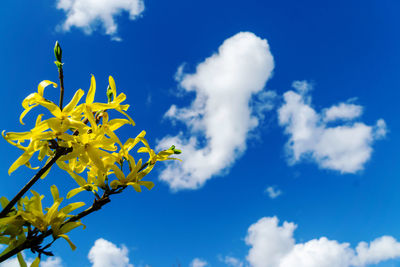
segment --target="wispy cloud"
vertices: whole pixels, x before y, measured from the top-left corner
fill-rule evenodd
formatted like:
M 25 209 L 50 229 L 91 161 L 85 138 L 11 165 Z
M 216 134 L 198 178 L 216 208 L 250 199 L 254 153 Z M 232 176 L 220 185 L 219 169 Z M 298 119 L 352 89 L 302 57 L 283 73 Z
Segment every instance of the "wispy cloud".
M 264 217 L 249 227 L 246 242 L 251 247 L 247 256 L 248 261 L 252 267 L 337 267 L 364 266 L 372 264 L 377 264 L 383 261 L 400 257 L 400 243 L 390 236 L 383 236 L 376 239 L 369 243 L 364 242 L 360 242 L 355 249 L 351 248 L 349 243 L 343 243 L 323 237 L 302 243 L 296 243 L 293 235 L 297 225 L 291 222 L 284 222 L 280 227 L 278 218 L 274 217 Z
M 265 191 L 271 199 L 275 199 L 276 198 L 282 194 L 282 191 L 279 189 L 273 186 L 270 186 L 266 188 Z
M 204 267 L 208 265 L 208 264 L 205 260 L 197 258 L 196 258 L 190 263 L 190 267 Z
M 104 33 L 111 36 L 112 40 L 121 41 L 121 39 L 117 34 L 118 25 L 114 19 L 123 12 L 128 12 L 131 20 L 136 19 L 144 10 L 144 4 L 142 0 L 114 0 L 110 1 L 104 0 L 57 0 L 57 8 L 65 11 L 67 17 L 60 27 L 64 31 L 69 31 L 73 26 L 82 29 L 87 34 L 91 34 L 95 29 L 102 28 Z
M 295 91 L 289 91 L 284 94 L 284 104 L 278 109 L 279 120 L 279 124 L 285 128 L 285 133 L 289 135 L 289 140 L 287 144 L 287 149 L 291 163 L 295 163 L 299 161 L 303 158 L 308 158 L 314 160 L 322 168 L 336 170 L 342 173 L 354 173 L 363 169 L 365 163 L 370 159 L 372 151 L 372 145 L 374 141 L 383 137 L 387 134 L 386 125 L 383 119 L 378 120 L 375 126 L 370 126 L 356 120 L 362 113 L 362 107 L 348 102 L 340 103 L 324 110 L 319 114 L 311 105 L 311 97 L 309 94 L 309 90 L 303 80 L 300 87 L 299 83 L 294 83 Z
M 88 258 L 92 264 L 92 267 L 135 267 L 130 262 L 128 255 L 128 249 L 123 245 L 120 247 L 118 247 L 114 244 L 104 239 L 100 238 L 101 239 L 96 240 L 94 246 L 89 250 Z
M 244 263 L 240 260 L 237 258 L 230 256 L 225 256 L 223 259 L 221 256 L 220 261 L 224 263 L 228 266 L 235 267 L 243 267 L 244 265 Z
M 249 32 L 242 32 L 224 41 L 216 53 L 197 66 L 195 74 L 184 74 L 183 69 L 179 67 L 177 76 L 181 87 L 188 92 L 195 92 L 196 97 L 189 107 L 180 108 L 173 104 L 164 116 L 169 119 L 183 122 L 188 130 L 175 136 L 168 136 L 159 141 L 158 148 L 163 150 L 173 144 L 177 145 L 184 152 L 181 156 L 184 162 L 177 164 L 172 163 L 160 174 L 160 179 L 168 183 L 173 190 L 186 189 L 197 189 L 212 177 L 226 171 L 245 150 L 249 132 L 255 128 L 263 117 L 262 113 L 271 108 L 271 98 L 275 97 L 275 93 L 267 93 L 263 90 L 267 81 L 271 76 L 274 66 L 274 62 L 267 41 Z M 252 99 L 257 95 L 257 104 L 250 104 Z

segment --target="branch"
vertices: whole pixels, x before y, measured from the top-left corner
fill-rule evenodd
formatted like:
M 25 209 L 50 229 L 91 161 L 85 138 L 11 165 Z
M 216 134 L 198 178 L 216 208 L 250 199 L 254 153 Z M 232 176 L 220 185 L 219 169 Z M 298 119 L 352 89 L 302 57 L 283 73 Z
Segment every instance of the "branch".
M 35 175 L 18 193 L 7 205 L 1 212 L 0 214 L 0 218 L 3 218 L 7 216 L 7 215 L 18 201 L 37 181 L 41 178 L 58 159 L 62 156 L 67 154 L 72 151 L 72 148 L 67 148 L 61 147 L 56 150 L 56 153 L 54 157 L 38 171 Z
M 13 249 L 1 256 L 0 257 L 0 263 L 14 256 L 23 250 L 39 246 L 43 241 L 47 237 L 53 234 L 53 229 L 49 229 L 30 239 L 29 238 L 25 241 Z M 105 205 L 111 201 L 109 196 L 116 193 L 115 191 L 111 191 L 108 193 L 104 193 L 100 200 L 96 198 L 92 206 L 76 215 L 72 217 L 63 223 L 60 227 L 70 222 L 74 222 L 79 220 L 84 217 L 100 209 Z

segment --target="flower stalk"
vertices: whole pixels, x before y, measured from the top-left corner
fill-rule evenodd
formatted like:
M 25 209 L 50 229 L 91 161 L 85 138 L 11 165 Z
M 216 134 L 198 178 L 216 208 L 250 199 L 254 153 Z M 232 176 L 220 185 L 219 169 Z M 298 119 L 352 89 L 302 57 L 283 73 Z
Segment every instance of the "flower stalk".
M 56 60 L 55 63 L 58 69 L 59 74 L 60 86 L 60 92 L 59 107 L 62 111 L 63 107 L 64 89 L 64 83 L 63 70 L 62 55 L 62 50 L 60 45 L 58 41 L 56 41 L 54 49 L 54 52 Z

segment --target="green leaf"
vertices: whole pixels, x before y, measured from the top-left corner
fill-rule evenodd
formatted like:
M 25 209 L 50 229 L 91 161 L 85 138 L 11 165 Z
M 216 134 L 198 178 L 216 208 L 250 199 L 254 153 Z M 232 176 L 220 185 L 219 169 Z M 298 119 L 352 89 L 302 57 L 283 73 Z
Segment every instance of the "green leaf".
M 30 266 L 31 267 L 39 267 L 40 259 L 38 256 L 32 263 Z
M 17 256 L 18 261 L 21 267 L 27 267 L 27 265 L 21 253 L 18 253 Z

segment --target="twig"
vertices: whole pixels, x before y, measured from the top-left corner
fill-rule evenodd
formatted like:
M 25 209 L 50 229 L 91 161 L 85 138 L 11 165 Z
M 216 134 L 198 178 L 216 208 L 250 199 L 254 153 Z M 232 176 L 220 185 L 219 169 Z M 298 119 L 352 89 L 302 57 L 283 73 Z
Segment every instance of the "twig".
M 62 65 L 59 69 L 59 73 L 60 87 L 60 96 L 59 105 L 61 111 L 63 109 L 63 105 L 64 89 L 64 83 L 63 74 L 63 70 Z
M 14 256 L 23 250 L 31 248 L 37 246 L 41 244 L 45 238 L 53 234 L 53 229 L 48 229 L 48 230 L 32 238 L 33 239 L 28 239 L 13 249 L 1 256 L 0 257 L 0 263 Z M 110 193 L 103 195 L 101 199 L 95 200 L 91 207 L 70 218 L 61 225 L 61 227 L 66 224 L 70 222 L 74 222 L 79 220 L 84 217 L 100 209 L 105 205 L 111 201 L 109 196 L 115 193 L 111 190 Z
M 67 154 L 72 151 L 72 148 L 67 148 L 61 147 L 56 150 L 56 153 L 53 158 L 38 171 L 35 175 L 18 193 L 7 205 L 1 212 L 0 214 L 0 218 L 3 218 L 7 216 L 7 215 L 18 201 L 46 172 L 60 157 Z

